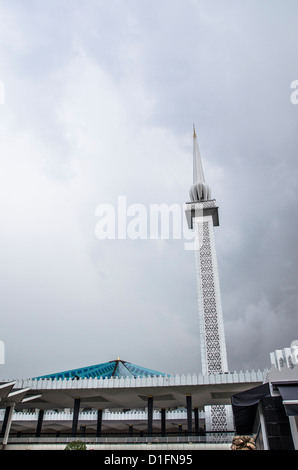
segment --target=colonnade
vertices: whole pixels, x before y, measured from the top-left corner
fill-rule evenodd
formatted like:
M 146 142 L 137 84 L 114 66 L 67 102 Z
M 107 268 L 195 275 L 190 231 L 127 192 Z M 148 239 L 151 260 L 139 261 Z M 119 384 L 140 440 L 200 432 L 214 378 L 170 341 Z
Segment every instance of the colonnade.
M 187 425 L 187 433 L 191 434 L 193 431 L 197 433 L 199 432 L 199 412 L 198 407 L 192 408 L 192 398 L 189 393 L 186 397 Z M 147 397 L 147 427 L 146 434 L 148 437 L 152 436 L 153 430 L 153 416 L 154 400 L 152 394 Z M 78 397 L 74 399 L 73 417 L 72 424 L 72 435 L 76 437 L 78 430 L 78 423 L 80 407 L 80 398 Z M 166 411 L 165 407 L 160 409 L 161 415 L 161 426 L 160 431 L 162 436 L 166 436 Z M 102 409 L 98 409 L 97 414 L 97 421 L 96 436 L 99 437 L 101 436 L 102 426 Z M 129 427 L 129 433 L 131 436 L 133 431 L 133 427 L 131 424 Z
M 199 412 L 198 408 L 192 408 L 192 398 L 190 394 L 186 395 L 185 404 L 187 419 L 187 434 L 191 434 L 192 432 L 199 433 Z M 0 435 L 3 439 L 3 444 L 4 446 L 7 442 L 9 435 L 14 407 L 14 405 L 8 405 L 6 409 Z M 71 428 L 71 433 L 74 437 L 78 435 L 79 418 L 79 414 L 81 406 L 81 397 L 75 397 L 73 404 L 73 412 Z M 148 395 L 147 398 L 147 419 L 146 436 L 149 437 L 153 435 L 153 419 L 154 399 L 152 395 Z M 36 429 L 35 433 L 36 437 L 41 437 L 45 409 L 40 409 L 38 413 L 38 417 L 36 425 Z M 160 432 L 161 436 L 166 436 L 167 431 L 166 418 L 166 408 L 160 408 L 161 418 Z M 98 409 L 97 412 L 96 437 L 101 437 L 102 433 L 103 409 Z M 128 424 L 129 433 L 132 437 L 133 431 L 133 426 Z M 182 426 L 177 428 L 182 432 Z

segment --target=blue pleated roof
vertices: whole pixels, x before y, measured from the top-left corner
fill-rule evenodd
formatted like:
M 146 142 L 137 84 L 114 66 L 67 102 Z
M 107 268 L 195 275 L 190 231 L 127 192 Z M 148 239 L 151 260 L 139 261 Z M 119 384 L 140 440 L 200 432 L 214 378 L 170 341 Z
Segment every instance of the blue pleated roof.
M 118 359 L 115 360 L 90 366 L 59 372 L 36 377 L 34 377 L 35 380 L 44 379 L 49 379 L 53 380 L 57 379 L 68 380 L 83 378 L 90 378 L 133 377 L 165 376 L 167 374 L 136 365 L 129 362 Z

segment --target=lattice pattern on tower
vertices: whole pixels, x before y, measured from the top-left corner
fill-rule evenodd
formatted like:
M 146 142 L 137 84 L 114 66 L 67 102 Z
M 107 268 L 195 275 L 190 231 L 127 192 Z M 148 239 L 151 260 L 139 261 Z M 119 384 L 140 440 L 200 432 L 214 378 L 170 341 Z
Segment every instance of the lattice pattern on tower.
M 210 237 L 210 229 L 214 229 L 210 225 L 210 221 L 201 219 L 203 220 L 196 223 L 197 236 L 199 241 L 199 248 L 196 253 L 198 258 L 197 262 L 200 272 L 200 281 L 201 287 L 200 292 L 201 298 L 199 302 L 201 306 L 201 320 L 204 322 L 202 327 L 204 332 L 203 338 L 204 344 L 204 351 L 206 364 L 206 374 L 217 373 L 224 371 L 223 357 L 224 353 L 221 335 L 219 330 L 221 322 L 218 313 L 219 312 L 218 297 L 219 293 L 216 292 L 215 277 L 215 269 L 213 257 L 213 249 Z

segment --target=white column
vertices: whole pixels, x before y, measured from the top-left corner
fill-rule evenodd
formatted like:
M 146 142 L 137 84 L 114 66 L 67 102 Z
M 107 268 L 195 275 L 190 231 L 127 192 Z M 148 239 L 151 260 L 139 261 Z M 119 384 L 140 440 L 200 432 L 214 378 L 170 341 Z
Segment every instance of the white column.
M 298 432 L 297 427 L 296 416 L 289 416 L 290 429 L 291 429 L 292 436 L 295 449 L 296 450 L 298 450 Z
M 10 405 L 9 413 L 6 427 L 4 436 L 2 446 L 3 444 L 3 449 L 6 444 L 7 444 L 10 431 L 12 419 L 13 414 L 15 405 L 14 403 Z

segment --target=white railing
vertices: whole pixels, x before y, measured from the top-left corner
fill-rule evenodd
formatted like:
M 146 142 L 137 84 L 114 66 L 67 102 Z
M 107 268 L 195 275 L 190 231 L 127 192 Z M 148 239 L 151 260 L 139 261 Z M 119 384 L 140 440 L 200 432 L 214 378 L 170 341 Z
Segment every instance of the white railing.
M 143 421 L 147 421 L 147 412 L 140 410 L 134 410 L 127 412 L 113 412 L 105 409 L 102 414 L 102 421 L 135 421 L 139 420 Z M 44 412 L 43 421 L 72 421 L 73 417 L 73 411 L 63 411 L 57 412 L 50 410 Z M 14 421 L 38 421 L 38 412 L 20 412 L 14 411 L 12 419 Z M 183 410 L 166 411 L 166 419 L 175 420 L 187 420 L 187 412 Z M 79 413 L 79 421 L 97 421 L 97 411 L 85 411 Z M 161 412 L 157 410 L 153 410 L 153 420 L 161 420 Z M 4 419 L 5 410 L 0 410 L 0 422 Z M 204 412 L 200 412 L 198 417 L 203 418 L 204 416 Z
M 244 371 L 223 373 L 206 375 L 200 374 L 193 374 L 165 376 L 143 377 L 131 378 L 133 377 L 120 378 L 116 377 L 106 378 L 82 378 L 73 380 L 61 379 L 56 380 L 46 379 L 16 379 L 15 388 L 24 388 L 29 387 L 33 390 L 74 389 L 103 388 L 126 388 L 149 387 L 181 386 L 190 385 L 234 384 L 239 383 L 244 383 L 263 382 L 267 371 L 259 371 Z

